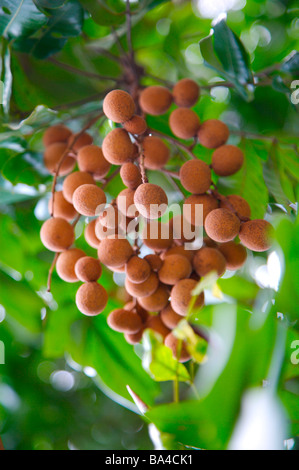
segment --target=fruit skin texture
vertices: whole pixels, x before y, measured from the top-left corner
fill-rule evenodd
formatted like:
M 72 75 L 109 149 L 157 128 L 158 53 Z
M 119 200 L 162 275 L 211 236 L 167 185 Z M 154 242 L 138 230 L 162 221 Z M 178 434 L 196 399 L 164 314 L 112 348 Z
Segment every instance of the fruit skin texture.
M 179 174 L 181 183 L 186 190 L 194 194 L 201 194 L 206 192 L 210 188 L 211 182 L 211 171 L 208 165 L 204 162 L 200 160 L 189 160 L 183 164 L 180 170 Z
M 170 107 L 172 103 L 172 95 L 169 90 L 165 87 L 161 86 L 151 86 L 144 89 L 141 93 L 139 99 L 139 104 L 141 108 L 144 113 L 157 116 L 157 115 L 161 115 L 166 113 Z
M 219 208 L 212 211 L 207 215 L 205 222 L 205 229 L 209 237 L 213 240 L 220 243 L 227 242 L 232 240 L 238 235 L 240 227 L 240 222 L 237 216 L 228 210 L 223 208 Z
M 95 216 L 98 206 L 106 203 L 106 196 L 103 190 L 97 186 L 93 184 L 85 184 L 78 187 L 75 191 L 73 195 L 73 204 L 78 213 L 87 216 Z
M 189 262 L 191 263 L 193 259 L 194 255 L 194 251 L 192 250 L 187 250 L 183 247 L 185 246 L 176 246 L 169 248 L 169 249 L 161 254 L 161 258 L 164 260 L 167 256 L 172 255 L 180 255 L 186 257 Z
M 135 105 L 133 100 L 130 94 L 122 90 L 116 89 L 108 93 L 105 97 L 103 104 L 103 110 L 106 116 L 111 120 L 116 123 L 122 123 L 131 119 L 135 111 Z
M 223 255 L 225 257 L 227 269 L 231 270 L 235 270 L 240 268 L 245 262 L 247 258 L 247 253 L 246 249 L 243 245 L 234 243 L 233 241 L 225 243 L 218 245 L 218 249 Z
M 163 264 L 161 268 L 158 273 L 159 278 L 162 283 L 169 285 L 175 285 L 179 280 L 184 279 L 189 277 L 192 271 L 192 267 L 190 261 L 184 256 L 177 254 L 173 254 L 165 257 Z
M 170 114 L 169 123 L 170 128 L 175 136 L 179 138 L 187 140 L 193 138 L 196 134 L 200 126 L 199 118 L 196 113 L 192 110 L 188 108 L 178 108 Z
M 48 146 L 45 150 L 43 158 L 44 164 L 45 166 L 51 174 L 55 174 L 60 160 L 62 156 L 65 152 L 67 148 L 66 144 L 62 142 L 56 142 L 58 143 L 53 143 Z M 71 172 L 74 168 L 76 163 L 75 158 L 68 156 L 64 158 L 64 160 L 60 167 L 59 172 L 59 176 L 64 176 Z
M 185 199 L 183 208 L 184 212 L 184 216 L 187 221 L 191 224 L 197 226 L 202 226 L 205 221 L 208 214 L 212 211 L 218 208 L 218 200 L 211 195 L 207 194 L 200 194 L 198 195 L 192 195 Z M 196 205 L 201 203 L 202 207 L 202 220 L 197 220 L 196 215 Z
M 136 115 L 135 114 L 132 118 L 124 123 L 123 126 L 127 132 L 137 135 L 141 135 L 146 131 L 147 127 L 146 121 L 140 116 Z
M 220 206 L 221 208 L 225 208 L 232 211 L 232 207 L 233 205 L 233 209 L 237 212 L 239 216 L 243 217 L 250 218 L 251 212 L 250 206 L 249 205 L 245 199 L 238 195 L 232 194 L 234 195 L 230 195 L 226 196 L 228 203 L 224 200 L 225 201 L 220 201 Z
M 144 259 L 137 256 L 132 256 L 126 264 L 126 274 L 129 280 L 134 283 L 141 283 L 147 280 L 149 277 L 151 273 L 151 269 L 149 263 Z
M 86 172 L 76 171 L 66 177 L 63 183 L 63 195 L 66 200 L 71 203 L 72 203 L 73 194 L 78 187 L 84 184 L 96 184 L 93 178 L 90 174 Z
M 95 180 L 98 180 L 105 177 L 109 171 L 110 167 L 109 163 L 104 156 L 101 148 L 95 145 L 88 145 L 83 147 L 79 150 L 77 158 L 78 166 L 80 171 L 87 172 L 92 174 Z
M 98 253 L 99 260 L 105 265 L 117 268 L 122 267 L 129 259 L 133 254 L 133 250 L 130 244 L 127 239 L 123 238 L 119 238 L 112 236 L 113 237 L 108 237 L 102 240 L 99 246 Z
M 146 322 L 145 328 L 148 328 L 161 335 L 163 339 L 170 333 L 170 331 L 164 324 L 161 319 L 159 315 L 149 315 L 149 316 Z
M 133 145 L 127 132 L 127 131 L 121 128 L 117 128 L 110 131 L 106 136 L 103 141 L 102 146 L 102 150 L 105 158 L 109 163 L 117 165 L 121 165 L 127 161 L 132 159 L 133 153 Z
M 168 291 L 166 287 L 162 285 L 160 285 L 154 293 L 148 296 L 138 298 L 138 301 L 141 306 L 149 312 L 158 312 L 164 308 L 167 304 L 168 302 L 169 295 Z
M 170 153 L 168 148 L 164 142 L 160 138 L 153 136 L 149 136 L 144 138 L 143 143 L 144 165 L 146 169 L 155 170 L 159 169 L 165 166 L 168 161 L 170 157 Z
M 160 315 L 161 319 L 166 326 L 167 328 L 171 329 L 175 328 L 182 319 L 182 316 L 177 314 L 172 308 L 170 304 L 169 303 L 160 313 Z
M 76 304 L 78 309 L 84 314 L 88 316 L 93 316 L 97 315 L 102 312 L 105 308 L 107 304 L 108 300 L 108 295 L 105 289 L 99 284 L 95 282 L 88 282 L 81 285 L 78 290 L 76 294 Z
M 95 225 L 97 221 L 96 219 L 95 219 L 88 223 L 88 224 L 85 229 L 84 234 L 85 239 L 88 244 L 93 248 L 98 249 L 99 245 L 100 245 L 100 241 L 97 237 L 95 233 Z
M 177 82 L 173 88 L 172 94 L 174 101 L 177 106 L 182 107 L 188 108 L 193 106 L 197 103 L 200 93 L 200 88 L 195 81 L 188 78 L 184 78 Z
M 196 253 L 193 260 L 193 266 L 197 274 L 201 277 L 205 276 L 207 274 L 212 271 L 217 271 L 219 278 L 223 275 L 226 269 L 226 261 L 224 256 L 215 248 L 204 247 L 199 250 Z
M 196 285 L 197 285 L 197 281 L 193 279 L 183 279 L 178 282 L 171 290 L 171 306 L 174 311 L 178 314 L 182 316 L 186 316 L 188 312 L 189 307 L 192 297 L 192 292 Z M 194 305 L 194 308 L 198 308 L 203 306 L 204 302 L 204 295 L 202 292 L 197 298 Z
M 72 133 L 70 129 L 63 125 L 53 125 L 55 126 L 50 126 L 45 132 L 43 136 L 43 143 L 45 147 L 49 146 L 53 143 L 61 142 L 66 143 L 71 135 Z
M 68 221 L 71 221 L 77 214 L 77 212 L 73 206 L 73 205 L 68 202 L 64 197 L 62 191 L 57 191 L 59 192 L 55 192 L 54 201 L 54 208 L 53 215 L 55 215 L 55 217 L 59 217 L 64 219 Z M 52 196 L 51 198 L 48 205 L 49 213 L 52 214 L 53 202 L 52 204 L 53 199 Z
M 137 283 L 133 283 L 127 278 L 126 277 L 125 283 L 125 287 L 127 291 L 131 296 L 141 298 L 141 297 L 145 297 L 153 294 L 157 289 L 159 285 L 159 282 L 158 277 L 156 273 L 151 273 L 148 279 L 145 281 L 141 283 L 135 284 Z
M 93 258 L 88 256 L 83 257 L 78 259 L 75 265 L 75 273 L 78 279 L 83 282 L 95 282 L 100 278 L 102 271 L 101 265 L 98 259 Z
M 107 319 L 108 324 L 113 330 L 118 332 L 134 334 L 140 331 L 142 327 L 142 322 L 138 314 L 134 313 L 134 312 L 123 309 L 114 309 L 109 315 Z
M 229 135 L 229 130 L 226 124 L 219 120 L 215 119 L 209 119 L 201 124 L 197 134 L 199 142 L 205 147 L 211 149 L 217 148 L 225 144 L 228 139 Z
M 124 335 L 126 342 L 132 345 L 138 344 L 141 340 L 143 335 L 143 328 L 136 333 L 125 333 Z
M 134 201 L 134 197 L 135 191 L 128 188 L 126 188 L 119 193 L 116 200 L 117 206 L 119 211 L 124 215 L 131 218 L 134 218 L 138 216 L 138 212 L 135 206 Z
M 162 265 L 162 261 L 160 257 L 156 254 L 148 254 L 150 255 L 146 255 L 144 258 L 150 265 L 151 269 L 155 272 L 156 272 L 160 269 Z
M 273 228 L 271 224 L 265 220 L 261 219 L 254 219 L 256 220 L 251 220 L 242 224 L 241 229 L 239 235 L 240 240 L 243 245 L 253 251 L 262 252 L 268 250 L 271 246 L 271 241 L 273 230 Z
M 148 183 L 143 183 L 136 189 L 134 197 L 134 201 L 137 209 L 143 217 L 150 219 L 154 219 L 164 214 L 167 209 L 168 199 L 163 189 L 159 186 L 154 184 Z M 155 205 L 159 206 L 163 204 L 165 206 L 161 212 L 157 207 L 151 207 L 151 205 Z
M 238 147 L 231 145 L 222 145 L 216 149 L 213 153 L 212 158 L 212 166 L 215 173 L 220 176 L 229 176 L 234 174 L 241 169 L 244 161 L 244 155 L 242 151 Z
M 76 248 L 72 248 L 65 251 L 60 254 L 57 260 L 56 267 L 56 271 L 60 278 L 66 282 L 76 282 L 79 280 L 75 272 L 75 266 L 77 261 L 81 258 L 85 256 L 85 253 L 81 250 Z
M 68 141 L 68 145 L 70 145 L 73 151 L 77 152 L 83 147 L 87 145 L 89 145 L 93 143 L 93 139 L 87 132 L 83 132 L 85 133 L 79 133 L 71 135 Z
M 164 343 L 167 347 L 171 349 L 174 358 L 176 358 L 182 363 L 186 362 L 191 359 L 191 357 L 186 347 L 186 343 L 183 341 L 175 337 L 173 333 L 169 333 L 165 339 Z M 179 358 L 178 356 L 179 353 Z
M 142 183 L 141 174 L 138 167 L 133 163 L 132 162 L 129 162 L 125 163 L 121 166 L 120 175 L 123 182 L 125 186 L 126 186 L 130 189 L 135 189 Z
M 44 222 L 41 228 L 40 234 L 41 240 L 44 246 L 49 250 L 55 252 L 60 252 L 64 251 L 70 247 L 73 243 L 75 239 L 74 230 L 72 226 L 64 219 L 56 217 L 54 217 Z
M 145 225 L 142 232 L 141 237 L 145 246 L 159 252 L 167 249 L 172 246 L 173 240 L 171 232 L 169 226 L 169 224 L 154 220 L 150 222 Z

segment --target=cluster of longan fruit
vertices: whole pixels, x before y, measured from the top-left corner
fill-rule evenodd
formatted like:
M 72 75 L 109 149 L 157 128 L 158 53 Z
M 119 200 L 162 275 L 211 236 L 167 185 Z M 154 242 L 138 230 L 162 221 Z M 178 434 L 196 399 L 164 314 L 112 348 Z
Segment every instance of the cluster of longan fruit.
M 118 125 L 105 136 L 101 148 L 93 143 L 91 136 L 85 132 L 75 135 L 62 124 L 47 129 L 43 137 L 45 147 L 44 160 L 46 168 L 53 174 L 59 169 L 59 176 L 65 176 L 61 191 L 53 193 L 49 205 L 49 212 L 53 216 L 42 225 L 41 240 L 48 249 L 59 254 L 56 266 L 58 275 L 67 282 L 83 281 L 76 294 L 76 306 L 85 315 L 96 315 L 104 311 L 108 298 L 107 292 L 99 283 L 103 265 L 115 272 L 125 273 L 125 287 L 130 299 L 124 306 L 111 312 L 107 320 L 110 328 L 122 333 L 130 344 L 139 343 L 145 329 L 149 328 L 159 333 L 176 358 L 183 362 L 190 359 L 187 344 L 178 341 L 172 331 L 188 313 L 193 291 L 200 279 L 213 270 L 221 277 L 226 269 L 237 270 L 244 264 L 247 256 L 246 247 L 257 252 L 269 249 L 271 225 L 266 220 L 250 220 L 250 208 L 246 200 L 238 195 L 222 196 L 214 188 L 211 171 L 220 176 L 232 175 L 242 167 L 244 155 L 238 147 L 226 144 L 230 132 L 223 122 L 213 119 L 201 123 L 196 113 L 190 108 L 196 104 L 201 90 L 193 80 L 183 79 L 178 82 L 171 91 L 161 86 L 150 86 L 140 91 L 138 104 L 126 91 L 114 90 L 106 95 L 103 104 L 104 115 Z M 170 113 L 169 122 L 170 128 L 176 138 L 189 139 L 213 150 L 211 166 L 195 157 L 183 163 L 178 174 L 181 185 L 190 194 L 182 204 L 191 210 L 164 223 L 159 219 L 167 209 L 168 199 L 162 186 L 148 182 L 146 170 L 163 170 L 170 158 L 170 150 L 164 139 L 152 134 L 146 123 L 146 114 L 157 116 L 166 113 L 174 102 L 177 107 Z M 92 218 L 85 228 L 85 238 L 88 244 L 97 250 L 97 258 L 86 256 L 84 252 L 74 247 L 74 226 L 70 223 L 79 214 Z M 120 175 L 125 187 L 107 208 L 105 191 L 96 183 L 102 183 L 113 165 L 120 166 Z M 192 228 L 203 224 L 206 234 L 202 248 L 192 250 L 184 248 L 186 240 L 180 230 L 186 221 Z M 142 246 L 128 240 L 127 233 L 133 231 L 141 220 L 145 223 L 140 236 Z M 199 309 L 204 305 L 204 293 L 195 299 L 194 308 Z M 197 204 L 203 207 L 203 218 L 199 221 L 195 216 Z M 159 230 L 153 234 L 151 228 L 153 223 Z M 149 254 L 142 256 L 144 246 Z M 132 228 L 132 221 L 138 222 Z

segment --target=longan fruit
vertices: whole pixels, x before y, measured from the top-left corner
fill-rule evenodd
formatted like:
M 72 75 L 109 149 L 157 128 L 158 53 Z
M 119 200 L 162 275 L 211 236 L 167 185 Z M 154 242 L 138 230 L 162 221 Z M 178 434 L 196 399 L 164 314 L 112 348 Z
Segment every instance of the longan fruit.
M 124 306 L 124 309 L 136 312 L 140 317 L 142 321 L 142 323 L 145 323 L 149 315 L 147 311 L 136 301 L 129 301 L 131 302 L 127 302 Z
M 225 208 L 229 210 L 232 210 L 232 208 L 236 211 L 239 216 L 242 217 L 250 218 L 251 212 L 251 211 L 250 207 L 248 203 L 245 199 L 238 195 L 232 194 L 234 195 L 230 195 L 226 196 L 228 203 L 224 200 L 220 200 L 220 208 Z
M 79 279 L 75 272 L 75 265 L 79 259 L 86 256 L 84 252 L 77 248 L 71 248 L 61 253 L 58 257 L 56 265 L 56 270 L 59 277 L 66 282 L 77 282 Z
M 183 207 L 184 218 L 192 225 L 197 226 L 202 226 L 205 221 L 208 214 L 212 211 L 218 208 L 218 202 L 216 198 L 211 195 L 207 194 L 200 194 L 196 195 L 192 195 L 185 199 Z M 197 209 L 197 205 L 202 205 L 202 220 L 198 217 L 196 209 Z
M 218 244 L 213 240 L 208 237 L 204 237 L 203 240 L 203 242 L 204 246 L 212 248 L 218 248 Z
M 125 339 L 129 344 L 134 345 L 140 343 L 141 340 L 143 335 L 143 327 L 141 330 L 136 333 L 125 333 L 124 335 Z
M 141 116 L 135 115 L 127 121 L 123 123 L 123 126 L 127 132 L 128 132 L 135 135 L 142 135 L 147 129 L 147 125 L 145 119 L 144 120 Z
M 46 147 L 54 143 L 61 142 L 66 143 L 71 135 L 72 134 L 71 130 L 66 127 L 66 126 L 59 124 L 60 125 L 56 125 L 48 127 L 43 135 L 43 143 L 45 147 Z
M 170 107 L 172 103 L 172 95 L 169 90 L 165 87 L 161 86 L 149 86 L 142 91 L 139 98 L 139 104 L 141 108 L 144 113 L 156 116 L 161 115 L 166 113 Z
M 172 92 L 173 98 L 175 103 L 178 107 L 182 107 L 187 108 L 194 106 L 197 102 L 200 94 L 200 88 L 195 81 L 188 78 L 185 78 L 178 81 L 174 86 Z
M 81 148 L 78 152 L 77 159 L 79 170 L 85 172 L 91 173 L 95 180 L 101 179 L 105 177 L 109 171 L 110 167 L 110 163 L 106 160 L 100 147 L 95 145 L 88 145 Z
M 273 227 L 268 221 L 261 219 L 255 219 L 242 223 L 239 235 L 240 240 L 243 245 L 253 251 L 262 252 L 267 250 L 271 247 L 272 243 L 273 231 Z
M 48 209 L 49 209 L 49 213 L 54 215 L 55 217 L 59 217 L 69 221 L 73 220 L 76 216 L 77 212 L 73 206 L 73 205 L 68 202 L 64 197 L 62 191 L 57 191 L 59 192 L 55 192 L 54 201 L 54 211 L 53 208 L 53 197 L 49 200 Z
M 131 162 L 126 162 L 128 163 L 125 163 L 121 166 L 120 175 L 124 185 L 133 190 L 137 188 L 142 182 L 141 174 L 139 169 L 135 164 Z
M 128 261 L 126 264 L 126 269 L 125 267 L 126 274 L 129 280 L 134 283 L 141 283 L 147 280 L 149 277 L 151 273 L 151 269 L 149 263 L 144 259 L 137 256 L 132 256 Z
M 158 272 L 158 275 L 161 282 L 168 285 L 175 285 L 179 280 L 184 279 L 189 277 L 192 271 L 192 267 L 190 261 L 184 256 L 177 254 L 173 254 L 165 257 L 163 264 L 161 268 Z
M 216 271 L 219 277 L 223 275 L 226 269 L 226 262 L 225 258 L 221 252 L 214 248 L 204 247 L 197 251 L 193 259 L 193 266 L 198 276 L 203 277 L 212 271 Z
M 142 145 L 143 147 L 144 163 L 145 169 L 155 170 L 159 169 L 165 166 L 168 161 L 170 157 L 170 153 L 169 149 L 165 143 L 158 137 L 152 136 L 148 136 L 144 138 Z
M 152 272 L 146 281 L 137 284 L 132 282 L 127 278 L 125 280 L 125 287 L 128 293 L 133 297 L 138 297 L 138 301 L 140 302 L 140 298 L 148 296 L 153 294 L 157 289 L 159 285 L 159 282 L 157 274 Z
M 110 204 L 99 214 L 98 221 L 103 227 L 111 228 L 115 228 L 119 225 L 121 215 L 118 210 L 115 206 Z
M 220 176 L 229 176 L 234 174 L 239 171 L 243 164 L 244 160 L 244 155 L 242 151 L 238 147 L 231 145 L 222 145 L 216 149 L 213 153 L 212 158 L 212 166 L 215 173 Z
M 72 203 L 72 201 L 73 195 L 76 189 L 82 185 L 87 184 L 96 184 L 93 178 L 90 174 L 86 172 L 76 171 L 66 177 L 63 183 L 63 190 L 62 188 L 64 198 L 70 203 Z
M 171 290 L 171 306 L 174 311 L 178 314 L 182 316 L 186 316 L 188 312 L 190 303 L 192 298 L 192 292 L 197 285 L 197 281 L 193 279 L 183 279 L 178 282 Z M 202 292 L 196 299 L 194 306 L 194 308 L 199 308 L 203 306 L 204 302 L 204 293 Z
M 221 207 L 210 212 L 207 216 L 205 222 L 205 229 L 208 236 L 213 240 L 221 243 L 233 240 L 237 236 L 239 232 L 240 226 L 240 221 L 236 215 L 230 211 Z
M 160 269 L 162 265 L 162 261 L 159 255 L 155 254 L 149 254 L 144 257 L 145 260 L 149 263 L 152 270 L 152 271 L 156 272 Z
M 180 170 L 179 174 L 181 183 L 184 188 L 188 191 L 194 194 L 201 194 L 206 192 L 210 188 L 211 182 L 211 171 L 208 165 L 204 162 L 200 160 L 189 160 L 183 164 Z
M 86 132 L 82 132 L 84 133 L 77 133 L 70 136 L 68 140 L 68 145 L 71 146 L 71 147 L 74 152 L 78 152 L 82 147 L 89 145 L 93 143 L 93 138 Z
M 150 219 L 155 219 L 163 215 L 167 209 L 168 200 L 167 196 L 165 192 L 160 186 L 150 183 L 143 183 L 139 185 L 135 192 L 134 198 L 134 202 L 139 213 L 144 217 Z M 165 207 L 160 207 L 163 205 Z
M 99 260 L 106 266 L 118 268 L 124 266 L 133 254 L 133 250 L 130 244 L 127 239 L 123 238 L 119 238 L 115 235 L 116 236 L 110 236 L 102 240 L 99 246 L 98 253 Z
M 183 256 L 191 263 L 193 259 L 194 255 L 194 251 L 192 250 L 187 250 L 183 247 L 185 246 L 176 246 L 169 248 L 169 249 L 161 254 L 161 258 L 164 260 L 167 256 L 172 255 L 179 255 Z
M 188 220 L 185 219 L 183 215 L 175 215 L 169 222 L 172 231 L 173 239 L 177 241 L 181 244 L 185 243 L 186 242 L 193 242 L 195 239 L 195 227 L 190 224 Z
M 43 158 L 44 164 L 47 169 L 51 174 L 55 174 L 58 168 L 59 163 L 62 157 L 65 153 L 68 147 L 65 143 L 61 142 L 57 142 L 51 144 L 46 147 Z M 74 169 L 76 162 L 74 158 L 70 156 L 66 156 L 63 161 L 60 167 L 59 172 L 59 176 L 64 176 L 71 172 Z
M 205 147 L 210 149 L 214 149 L 219 147 L 225 144 L 229 137 L 229 130 L 226 124 L 219 120 L 215 119 L 210 119 L 205 121 L 201 124 L 197 134 L 198 139 L 201 144 Z
M 131 119 L 134 114 L 135 110 L 135 106 L 134 101 L 130 94 L 122 90 L 116 89 L 108 93 L 105 97 L 103 103 L 103 110 L 108 119 L 109 119 L 116 123 L 123 123 Z
M 167 249 L 172 246 L 173 240 L 169 225 L 160 221 L 154 220 L 156 221 L 151 221 L 144 226 L 141 234 L 141 238 L 145 246 L 159 252 Z
M 234 243 L 236 242 L 230 241 L 232 242 L 223 243 L 218 246 L 218 250 L 222 253 L 226 261 L 226 268 L 230 270 L 236 270 L 240 268 L 245 262 L 247 258 L 247 253 L 246 249 L 243 245 Z
M 169 296 L 169 293 L 166 287 L 162 285 L 160 285 L 154 293 L 148 296 L 144 297 L 138 298 L 138 302 L 139 302 L 141 306 L 149 312 L 158 312 L 162 310 L 167 305 Z
M 119 193 L 117 197 L 116 202 L 118 209 L 121 213 L 127 217 L 134 218 L 138 216 L 138 212 L 134 203 L 134 198 L 135 190 L 130 189 L 126 188 Z
M 170 304 L 169 304 L 160 312 L 160 316 L 162 321 L 165 325 L 167 328 L 171 329 L 175 328 L 182 319 L 182 316 L 177 314 L 172 308 Z
M 93 184 L 83 184 L 76 189 L 73 195 L 73 204 L 78 213 L 87 216 L 95 216 L 98 207 L 106 203 L 106 196 L 103 190 L 99 187 Z
M 97 315 L 102 312 L 105 308 L 107 304 L 108 300 L 108 295 L 105 289 L 101 285 L 96 282 L 86 282 L 80 286 L 76 294 L 76 304 L 78 309 L 84 314 L 88 316 L 93 316 Z
M 161 319 L 159 315 L 149 315 L 145 327 L 150 329 L 162 336 L 163 340 L 170 332 L 170 331 L 164 324 Z
M 196 135 L 200 125 L 199 119 L 196 113 L 192 110 L 188 108 L 177 108 L 170 114 L 169 121 L 169 125 L 171 130 L 175 136 L 181 139 L 187 140 L 192 138 Z
M 74 232 L 74 228 L 64 219 L 58 217 L 54 217 L 44 222 L 41 228 L 40 234 L 41 240 L 44 246 L 49 250 L 55 252 L 60 252 L 64 251 L 70 247 L 74 241 L 75 237 Z
M 102 273 L 102 269 L 99 260 L 88 256 L 84 256 L 77 261 L 75 265 L 75 273 L 78 279 L 83 282 L 93 282 L 97 281 L 100 277 Z
M 171 349 L 174 358 L 180 360 L 178 361 L 182 363 L 186 362 L 191 359 L 191 356 L 188 351 L 186 346 L 186 342 L 181 340 L 180 340 L 174 336 L 172 332 L 166 336 L 164 343 L 165 345 L 166 346 Z
M 84 234 L 85 239 L 88 244 L 93 248 L 98 249 L 100 242 L 100 241 L 97 237 L 95 231 L 95 227 L 97 220 L 95 219 L 88 223 L 88 224 L 85 229 Z
M 116 165 L 121 165 L 127 161 L 132 159 L 133 153 L 133 145 L 127 132 L 127 131 L 121 128 L 117 128 L 110 131 L 106 136 L 103 141 L 102 145 L 102 149 L 105 159 L 110 163 Z
M 142 322 L 138 314 L 124 309 L 119 308 L 114 310 L 109 314 L 107 318 L 107 322 L 111 329 L 118 332 L 134 334 L 140 331 L 142 327 Z
M 101 241 L 102 241 L 109 237 L 110 238 L 126 238 L 120 235 L 124 235 L 120 230 L 118 226 L 112 227 L 112 228 L 102 225 L 102 221 L 99 217 L 96 221 L 95 226 L 95 234 L 97 238 Z

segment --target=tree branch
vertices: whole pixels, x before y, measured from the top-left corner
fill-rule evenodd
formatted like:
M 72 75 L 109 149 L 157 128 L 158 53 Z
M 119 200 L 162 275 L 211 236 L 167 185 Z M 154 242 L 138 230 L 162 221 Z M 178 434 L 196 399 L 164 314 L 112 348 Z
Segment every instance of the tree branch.
M 92 79 L 103 80 L 108 80 L 118 82 L 119 80 L 118 78 L 114 77 L 101 75 L 99 74 L 86 71 L 79 69 L 68 64 L 62 63 L 53 58 L 48 58 L 48 61 L 61 68 L 67 71 L 75 74 L 78 75 L 78 74 Z

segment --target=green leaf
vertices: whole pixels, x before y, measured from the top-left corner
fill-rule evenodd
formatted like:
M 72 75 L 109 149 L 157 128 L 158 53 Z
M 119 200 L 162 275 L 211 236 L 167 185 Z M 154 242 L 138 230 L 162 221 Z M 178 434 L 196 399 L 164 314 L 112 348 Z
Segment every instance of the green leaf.
M 1 188 L 0 189 L 0 205 L 3 204 L 14 204 L 18 202 L 29 200 L 35 198 L 36 198 L 36 196 L 28 194 L 18 193 Z
M 44 124 L 50 122 L 53 117 L 57 115 L 57 112 L 52 110 L 44 105 L 38 105 L 31 113 L 29 116 L 18 123 L 14 123 L 6 124 L 6 128 L 7 127 L 15 131 L 20 130 L 23 132 L 27 132 L 32 129 L 39 127 Z
M 60 8 L 68 1 L 66 0 L 33 0 L 36 5 L 39 9 L 55 9 Z
M 255 299 L 259 289 L 256 284 L 240 276 L 235 275 L 227 279 L 219 279 L 217 283 L 223 293 L 230 296 L 234 299 L 242 301 Z
M 17 38 L 21 36 L 25 37 L 32 34 L 42 27 L 47 21 L 47 19 L 45 15 L 39 11 L 31 0 L 18 0 L 14 1 L 8 0 L 4 0 L 4 7 L 12 13 L 1 15 L 0 26 L 0 32 L 4 37 Z
M 291 56 L 287 61 L 282 64 L 281 69 L 284 72 L 290 73 L 296 76 L 297 75 L 299 74 L 299 53 L 298 51 L 294 51 Z
M 153 331 L 148 330 L 144 333 L 143 340 L 143 344 L 144 350 L 142 363 L 144 367 L 153 378 L 155 381 L 170 381 L 177 380 L 185 382 L 190 382 L 190 376 L 185 366 L 174 359 L 171 350 L 162 343 L 161 343 Z
M 1 68 L 1 75 L 0 77 L 3 85 L 1 86 L 4 87 L 0 91 L 0 103 L 2 103 L 3 108 L 5 116 L 9 115 L 10 103 L 11 96 L 12 92 L 12 85 L 13 79 L 11 69 L 11 56 L 9 47 L 7 43 L 3 41 L 3 45 L 1 53 L 2 57 L 1 56 L 2 61 Z M 2 90 L 2 98 L 1 96 L 1 92 Z
M 119 0 L 112 1 L 110 0 L 107 1 L 99 0 L 95 2 L 94 0 L 79 0 L 82 5 L 88 10 L 91 15 L 93 19 L 97 24 L 106 26 L 113 25 L 118 25 L 125 21 L 125 15 L 120 14 L 125 11 L 125 7 L 124 3 Z

